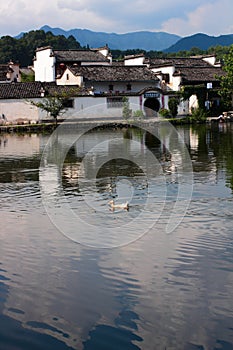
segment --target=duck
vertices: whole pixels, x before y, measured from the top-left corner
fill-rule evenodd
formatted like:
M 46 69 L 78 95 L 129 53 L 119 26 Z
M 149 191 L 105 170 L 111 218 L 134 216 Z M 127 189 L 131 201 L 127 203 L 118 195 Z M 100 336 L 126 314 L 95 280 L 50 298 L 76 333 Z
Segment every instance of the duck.
M 123 209 L 127 210 L 129 209 L 129 205 L 128 201 L 124 203 L 116 204 L 115 204 L 114 200 L 109 201 L 108 203 L 113 210 L 116 209 Z

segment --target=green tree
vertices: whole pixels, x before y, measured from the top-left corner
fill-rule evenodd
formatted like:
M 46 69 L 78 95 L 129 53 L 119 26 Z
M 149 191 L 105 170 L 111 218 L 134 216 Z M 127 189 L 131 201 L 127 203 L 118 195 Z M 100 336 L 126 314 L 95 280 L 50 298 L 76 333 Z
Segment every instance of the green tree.
M 144 118 L 144 114 L 142 110 L 137 110 L 133 112 L 133 118 L 136 120 L 140 120 Z
M 192 95 L 196 95 L 197 96 L 198 104 L 199 108 L 204 109 L 205 109 L 205 102 L 206 98 L 207 90 L 206 86 L 203 84 L 199 84 L 201 85 L 189 85 L 183 86 L 180 92 L 179 93 L 180 97 L 184 100 L 188 100 Z
M 19 62 L 22 66 L 26 66 L 31 65 L 34 57 L 35 51 L 38 47 L 47 46 L 52 46 L 54 50 L 80 49 L 81 47 L 79 42 L 72 36 L 66 37 L 62 35 L 54 35 L 50 32 L 45 33 L 43 30 L 38 30 L 34 31 L 31 31 L 27 33 L 23 34 L 23 36 L 18 39 L 7 36 L 3 36 L 0 40 L 0 63 L 7 63 L 10 61 Z
M 74 88 L 76 89 L 70 89 L 70 91 L 68 92 L 64 91 L 60 93 L 61 94 L 55 93 L 51 94 L 46 97 L 44 97 L 42 101 L 37 102 L 33 101 L 29 101 L 31 104 L 46 112 L 52 117 L 53 117 L 56 124 L 57 126 L 57 118 L 62 114 L 64 114 L 67 109 L 67 104 L 69 100 L 72 96 L 75 96 L 80 89 L 78 88 Z
M 43 101 L 39 102 L 30 101 L 32 105 L 33 105 L 50 114 L 54 119 L 56 124 L 57 124 L 57 118 L 62 112 L 64 113 L 66 109 L 65 105 L 63 103 L 63 99 L 59 97 L 51 96 L 48 97 L 43 99 Z
M 123 98 L 123 102 L 122 117 L 125 119 L 129 119 L 132 115 L 132 109 L 130 109 L 130 107 L 129 98 L 125 96 Z
M 224 55 L 223 60 L 223 70 L 224 70 L 226 74 L 220 77 L 220 85 L 221 87 L 219 93 L 225 103 L 225 104 L 227 108 L 231 108 L 233 105 L 233 44 L 230 48 L 230 49 L 228 54 Z
M 21 81 L 24 82 L 34 82 L 35 80 L 35 75 L 33 73 L 27 74 L 26 74 L 22 72 L 21 73 Z
M 168 102 L 168 106 L 172 116 L 175 117 L 178 113 L 178 108 L 179 100 L 177 98 L 173 97 L 171 98 L 170 98 Z

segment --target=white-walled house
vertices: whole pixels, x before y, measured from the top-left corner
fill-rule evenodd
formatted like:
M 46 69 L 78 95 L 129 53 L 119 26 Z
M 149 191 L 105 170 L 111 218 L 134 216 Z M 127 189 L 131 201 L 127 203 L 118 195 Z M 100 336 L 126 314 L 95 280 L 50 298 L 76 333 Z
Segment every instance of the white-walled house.
M 126 94 L 131 102 L 136 100 L 138 105 L 137 109 L 142 111 L 148 114 L 148 109 L 150 109 L 156 113 L 160 108 L 164 106 L 165 100 L 160 87 L 160 82 L 156 75 L 146 66 L 129 66 L 113 64 L 115 65 L 103 66 L 96 65 L 86 66 L 80 66 L 74 65 L 66 68 L 62 76 L 57 81 L 57 85 L 65 86 L 66 85 L 76 85 L 83 87 L 89 91 L 89 94 L 96 98 L 105 98 L 107 101 L 107 105 L 120 106 L 122 105 L 123 98 Z
M 145 88 L 151 87 L 154 88 L 160 88 L 159 80 L 155 74 L 151 70 L 144 66 L 124 66 L 120 65 L 102 66 L 96 65 L 79 67 L 75 65 L 66 68 L 62 76 L 57 81 L 57 85 L 76 85 L 83 86 L 87 89 L 92 90 L 94 94 L 115 93 L 138 92 Z
M 48 82 L 54 82 L 55 80 L 56 73 L 55 72 L 55 68 L 56 60 L 53 51 L 51 47 L 41 47 L 43 48 L 38 48 L 36 51 L 36 56 L 33 63 L 33 67 L 35 74 L 35 81 Z
M 88 89 L 81 88 L 77 90 L 77 85 L 58 85 L 55 83 L 32 82 L 26 83 L 0 84 L 0 124 L 38 122 L 52 119 L 50 115 L 31 104 L 30 101 L 38 102 L 43 101 L 43 97 L 62 94 L 64 91 L 70 95 L 65 113 L 58 118 L 65 119 L 71 118 L 72 120 L 116 118 L 118 120 L 122 118 L 123 98 L 127 95 L 132 112 L 140 110 L 146 115 L 150 116 L 155 115 L 150 111 L 157 111 L 160 107 L 162 100 L 161 92 L 157 86 L 157 78 L 152 86 L 148 84 L 148 87 L 136 92 L 125 92 L 113 93 L 109 92 L 103 93 L 94 93 Z M 139 88 L 141 86 L 139 81 Z
M 76 64 L 77 66 L 88 65 L 108 65 L 112 63 L 112 59 L 107 47 L 97 49 L 89 50 L 54 50 L 49 46 L 47 47 L 42 47 L 37 49 L 33 64 L 33 68 L 35 73 L 35 81 L 48 82 L 55 82 L 64 72 L 64 71 L 68 66 Z
M 223 75 L 224 73 L 220 65 L 216 60 L 215 56 L 206 56 L 202 57 L 198 56 L 186 58 L 156 58 L 150 60 L 150 69 L 157 75 L 160 80 L 162 89 L 168 92 L 176 92 L 181 91 L 182 88 L 186 86 L 199 86 L 201 85 L 207 89 L 209 88 L 217 90 L 219 86 L 219 81 L 218 77 Z M 192 95 L 188 101 L 181 101 L 178 110 L 178 114 L 182 115 L 182 114 L 186 115 L 191 113 L 192 108 L 197 108 L 198 106 L 197 96 Z M 206 99 L 209 105 L 217 106 L 221 100 L 217 95 L 210 100 L 206 92 Z

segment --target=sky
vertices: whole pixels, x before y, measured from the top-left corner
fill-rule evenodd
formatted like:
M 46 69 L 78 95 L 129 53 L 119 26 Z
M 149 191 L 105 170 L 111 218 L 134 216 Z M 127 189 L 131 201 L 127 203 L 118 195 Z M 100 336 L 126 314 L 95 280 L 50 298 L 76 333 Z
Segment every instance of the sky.
M 48 25 L 51 27 L 58 27 L 66 30 L 78 28 L 101 32 L 116 33 L 124 33 L 138 31 L 166 32 L 172 34 L 176 34 L 183 37 L 199 33 L 217 36 L 224 34 L 233 34 L 233 0 L 164 0 L 160 1 L 152 0 L 48 0 L 40 0 L 36 1 L 30 0 L 0 0 L 0 37 L 7 35 L 15 36 L 22 32 L 26 32 L 39 29 L 44 25 Z

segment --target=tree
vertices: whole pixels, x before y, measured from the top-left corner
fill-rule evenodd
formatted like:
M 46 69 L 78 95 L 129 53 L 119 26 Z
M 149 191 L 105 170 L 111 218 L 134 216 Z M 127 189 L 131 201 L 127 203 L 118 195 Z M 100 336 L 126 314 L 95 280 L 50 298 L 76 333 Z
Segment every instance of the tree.
M 226 105 L 226 107 L 231 108 L 233 105 L 233 44 L 230 48 L 230 49 L 228 54 L 224 55 L 223 62 L 223 70 L 224 70 L 226 74 L 220 77 L 220 85 L 221 87 L 219 93 L 220 95 L 223 99 Z
M 0 64 L 6 63 L 5 64 L 12 60 L 14 62 L 19 62 L 21 66 L 27 66 L 32 64 L 35 51 L 38 47 L 45 46 L 52 46 L 54 50 L 81 49 L 80 43 L 72 36 L 66 37 L 62 35 L 55 35 L 50 32 L 45 33 L 43 30 L 34 30 L 24 34 L 19 38 L 13 38 L 9 36 L 4 36 L 0 38 Z
M 72 89 L 71 88 L 69 92 L 64 91 L 59 94 L 55 92 L 53 95 L 47 95 L 49 96 L 43 98 L 43 100 L 38 102 L 30 101 L 31 104 L 37 107 L 42 110 L 47 112 L 50 116 L 54 118 L 56 124 L 57 126 L 57 120 L 58 116 L 64 113 L 67 109 L 67 104 L 70 98 L 76 94 L 80 89 L 78 86 L 76 89 Z
M 45 99 L 41 102 L 37 102 L 31 101 L 31 104 L 49 113 L 55 120 L 55 121 L 57 125 L 57 117 L 63 112 L 65 112 L 66 108 L 67 107 L 64 107 L 62 99 L 59 97 L 49 96 L 51 97 L 43 98 Z
M 207 89 L 205 85 L 203 84 L 199 84 L 201 85 L 186 85 L 182 87 L 180 92 L 179 93 L 180 97 L 184 100 L 188 100 L 192 95 L 196 95 L 198 102 L 198 104 L 199 108 L 204 109 L 205 109 L 205 104 L 207 92 Z
M 173 97 L 174 98 L 170 98 L 168 102 L 168 106 L 172 116 L 175 117 L 178 113 L 178 108 L 179 100 L 177 98 Z
M 21 82 L 34 82 L 35 80 L 35 75 L 34 73 L 26 74 L 22 72 L 21 73 Z
M 122 117 L 125 119 L 129 119 L 132 115 L 132 109 L 130 109 L 130 107 L 129 98 L 125 96 L 123 98 L 123 102 Z

